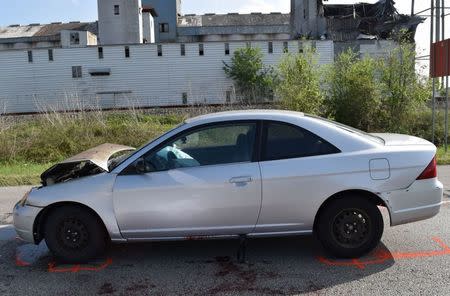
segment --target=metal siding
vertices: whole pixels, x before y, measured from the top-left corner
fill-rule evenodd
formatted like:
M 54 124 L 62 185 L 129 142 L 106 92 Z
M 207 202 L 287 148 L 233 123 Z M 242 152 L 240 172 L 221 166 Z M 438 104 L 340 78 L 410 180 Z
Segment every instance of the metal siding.
M 130 58 L 125 58 L 124 46 L 103 46 L 104 58 L 99 60 L 97 47 L 77 48 L 54 48 L 54 62 L 48 61 L 48 49 L 33 49 L 33 63 L 28 63 L 27 50 L 0 51 L 0 113 L 20 113 L 50 110 L 64 110 L 88 108 L 141 107 L 181 105 L 183 92 L 188 93 L 188 104 L 210 104 L 225 103 L 227 90 L 233 91 L 233 82 L 225 76 L 223 69 L 223 61 L 230 62 L 235 50 L 246 46 L 246 42 L 230 42 L 230 56 L 225 56 L 224 43 L 218 42 L 204 43 L 204 56 L 199 56 L 198 43 L 186 43 L 186 56 L 180 55 L 180 44 L 163 44 L 163 57 L 157 57 L 157 44 L 130 45 Z M 276 66 L 283 54 L 283 41 L 274 41 L 274 54 L 267 54 L 268 41 L 251 42 L 253 47 L 260 47 L 264 55 L 264 63 Z M 334 55 L 333 41 L 317 41 L 316 46 L 320 64 L 332 63 Z M 111 76 L 91 76 L 88 69 L 107 68 L 111 69 Z M 72 66 L 82 66 L 83 77 L 78 79 L 72 78 Z M 293 53 L 298 52 L 299 41 L 289 41 L 289 50 Z M 112 92 L 119 92 L 115 96 Z

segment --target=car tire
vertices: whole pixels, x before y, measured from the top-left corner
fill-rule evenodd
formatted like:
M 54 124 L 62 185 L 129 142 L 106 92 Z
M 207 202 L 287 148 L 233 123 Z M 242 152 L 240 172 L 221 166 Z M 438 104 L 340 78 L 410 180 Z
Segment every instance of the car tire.
M 330 254 L 339 258 L 357 258 L 367 254 L 375 248 L 380 242 L 384 228 L 384 224 L 382 215 L 376 204 L 362 197 L 355 195 L 350 195 L 345 197 L 336 199 L 328 203 L 319 216 L 316 227 L 317 236 L 324 247 Z
M 101 222 L 96 216 L 84 208 L 77 206 L 64 206 L 51 211 L 45 222 L 44 235 L 45 240 L 48 247 L 57 260 L 67 263 L 84 263 L 94 258 L 105 250 L 107 243 L 107 234 Z

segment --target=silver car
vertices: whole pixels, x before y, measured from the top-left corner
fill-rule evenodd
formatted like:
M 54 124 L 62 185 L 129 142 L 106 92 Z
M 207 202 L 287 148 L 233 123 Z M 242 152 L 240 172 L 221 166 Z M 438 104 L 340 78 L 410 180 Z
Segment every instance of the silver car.
M 387 208 L 392 226 L 430 218 L 438 213 L 442 204 L 443 186 L 437 179 L 436 166 L 436 147 L 428 141 L 411 136 L 394 134 L 370 134 L 330 121 L 296 112 L 272 111 L 243 111 L 212 114 L 191 119 L 136 151 L 129 147 L 108 144 L 92 149 L 56 165 L 42 175 L 42 186 L 32 189 L 14 208 L 14 224 L 18 235 L 25 241 L 37 244 L 45 239 L 49 248 L 56 257 L 67 262 L 84 262 L 101 253 L 109 241 L 116 243 L 196 239 L 309 235 L 314 232 L 326 249 L 333 255 L 340 257 L 357 257 L 370 251 L 380 242 L 384 225 L 379 206 Z

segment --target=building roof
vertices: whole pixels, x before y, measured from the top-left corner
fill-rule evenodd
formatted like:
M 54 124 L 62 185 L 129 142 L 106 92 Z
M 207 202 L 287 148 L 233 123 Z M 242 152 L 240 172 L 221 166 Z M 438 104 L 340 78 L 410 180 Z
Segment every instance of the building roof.
M 179 18 L 178 25 L 182 27 L 206 27 L 229 26 L 271 26 L 290 25 L 290 14 L 275 13 L 267 14 L 258 13 L 244 14 L 230 13 L 228 14 L 224 14 L 218 15 L 214 14 L 196 15 L 185 15 Z
M 24 26 L 17 25 L 13 25 L 6 27 L 0 28 L 0 42 L 5 42 L 12 41 L 17 42 L 17 39 L 42 39 L 46 37 L 53 38 L 59 38 L 60 32 L 64 30 L 87 31 L 97 35 L 98 31 L 98 27 L 97 22 L 89 23 L 73 22 L 68 23 L 61 23 L 43 24 L 45 25 L 38 24 L 22 25 Z

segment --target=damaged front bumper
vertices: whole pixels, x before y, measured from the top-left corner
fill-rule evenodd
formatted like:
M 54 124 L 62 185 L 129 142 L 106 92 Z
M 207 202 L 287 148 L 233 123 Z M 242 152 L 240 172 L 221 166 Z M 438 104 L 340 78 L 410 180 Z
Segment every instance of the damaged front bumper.
M 26 242 L 35 244 L 34 231 L 34 224 L 36 219 L 39 214 L 43 209 L 41 208 L 28 205 L 22 205 L 19 201 L 15 206 L 13 212 L 13 224 L 19 238 Z

